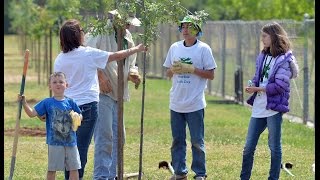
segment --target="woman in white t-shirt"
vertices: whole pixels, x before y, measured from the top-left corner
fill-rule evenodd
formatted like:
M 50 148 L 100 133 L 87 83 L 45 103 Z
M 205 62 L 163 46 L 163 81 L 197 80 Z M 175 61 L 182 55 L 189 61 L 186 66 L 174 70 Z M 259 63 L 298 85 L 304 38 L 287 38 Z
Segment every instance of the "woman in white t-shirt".
M 81 125 L 77 131 L 77 141 L 81 164 L 81 169 L 78 170 L 80 179 L 82 179 L 84 173 L 84 169 L 87 161 L 87 153 L 92 137 L 96 120 L 98 116 L 99 88 L 97 73 L 98 68 L 104 69 L 107 63 L 116 60 L 122 60 L 131 55 L 142 51 L 146 51 L 147 49 L 142 43 L 129 49 L 115 52 L 109 52 L 89 47 L 83 46 L 84 38 L 84 33 L 79 21 L 72 18 L 64 23 L 60 30 L 60 47 L 62 51 L 55 60 L 54 67 L 54 72 L 60 71 L 66 75 L 69 86 L 65 92 L 66 96 L 73 99 L 81 109 L 83 117 Z M 65 178 L 69 180 L 69 172 L 65 171 Z

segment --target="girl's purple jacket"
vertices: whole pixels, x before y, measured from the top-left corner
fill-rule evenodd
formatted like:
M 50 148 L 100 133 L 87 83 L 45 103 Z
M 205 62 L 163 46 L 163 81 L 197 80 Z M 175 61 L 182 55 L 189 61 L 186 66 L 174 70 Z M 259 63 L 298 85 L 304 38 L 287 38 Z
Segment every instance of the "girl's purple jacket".
M 294 56 L 293 55 L 291 49 L 289 51 L 276 57 L 275 62 L 273 69 L 269 72 L 269 76 L 268 83 L 266 87 L 267 103 L 266 109 L 269 109 L 280 112 L 285 113 L 289 111 L 290 84 L 290 80 L 297 77 L 299 69 L 298 65 Z M 256 60 L 256 71 L 252 81 L 257 88 L 259 85 L 259 81 L 261 76 L 263 63 L 265 58 L 266 54 L 260 53 Z M 253 105 L 254 100 L 257 94 L 258 93 L 254 93 L 247 101 L 248 104 Z

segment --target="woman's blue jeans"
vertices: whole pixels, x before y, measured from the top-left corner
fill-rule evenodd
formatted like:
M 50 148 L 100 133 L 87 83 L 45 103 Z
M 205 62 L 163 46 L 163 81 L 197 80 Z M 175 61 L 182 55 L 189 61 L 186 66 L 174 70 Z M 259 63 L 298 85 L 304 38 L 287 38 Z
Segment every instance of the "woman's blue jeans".
M 192 152 L 192 160 L 191 169 L 195 172 L 196 176 L 206 177 L 205 149 L 204 138 L 204 109 L 202 109 L 197 111 L 188 113 L 179 113 L 171 110 L 171 127 L 173 140 L 171 149 L 172 165 L 176 175 L 183 175 L 189 173 L 186 164 L 186 146 L 187 148 L 186 139 L 186 125 L 188 124 L 190 135 L 192 147 L 191 146 Z
M 249 180 L 251 175 L 252 167 L 253 167 L 254 155 L 259 138 L 262 132 L 268 127 L 268 142 L 269 148 L 271 152 L 271 161 L 268 180 L 278 180 L 279 178 L 282 158 L 281 137 L 282 114 L 283 113 L 278 113 L 272 116 L 264 118 L 256 118 L 252 117 L 249 124 L 246 142 L 243 152 L 242 168 L 240 176 L 241 180 Z
M 81 169 L 78 170 L 79 174 L 79 178 L 83 178 L 85 166 L 86 166 L 87 160 L 88 149 L 93 135 L 95 124 L 96 121 L 98 117 L 98 103 L 96 102 L 92 102 L 90 103 L 84 104 L 79 106 L 82 112 L 83 119 L 76 133 L 77 137 L 77 144 L 80 157 L 81 165 Z M 69 171 L 65 171 L 65 179 L 69 180 Z

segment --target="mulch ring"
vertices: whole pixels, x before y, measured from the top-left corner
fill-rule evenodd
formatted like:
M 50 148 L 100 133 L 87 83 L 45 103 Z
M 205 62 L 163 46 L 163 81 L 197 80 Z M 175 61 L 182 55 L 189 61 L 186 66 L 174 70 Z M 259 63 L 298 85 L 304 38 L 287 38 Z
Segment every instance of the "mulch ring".
M 46 130 L 43 128 L 34 128 L 20 127 L 19 131 L 19 135 L 22 136 L 32 136 L 45 137 L 46 135 Z M 9 136 L 14 136 L 15 134 L 15 129 L 7 129 L 5 130 L 4 131 L 4 135 Z

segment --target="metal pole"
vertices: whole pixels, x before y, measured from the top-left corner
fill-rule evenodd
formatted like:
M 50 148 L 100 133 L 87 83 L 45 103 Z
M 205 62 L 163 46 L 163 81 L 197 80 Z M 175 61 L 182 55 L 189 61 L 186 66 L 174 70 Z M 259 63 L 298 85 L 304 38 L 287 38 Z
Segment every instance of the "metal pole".
M 242 69 L 243 71 L 242 62 L 242 24 L 244 23 L 239 23 L 237 26 L 238 31 L 237 36 L 237 54 L 236 59 L 238 68 L 237 66 L 237 68 L 239 74 L 237 79 L 234 79 L 238 81 L 239 88 L 238 86 L 237 92 L 238 98 L 238 103 L 244 104 L 243 103 L 243 86 Z M 241 22 L 240 20 L 239 22 Z
M 163 48 L 164 44 L 163 41 L 159 41 L 160 45 L 160 55 L 161 63 L 164 59 L 164 46 Z M 161 78 L 164 78 L 165 77 L 165 73 L 164 69 L 166 69 L 162 67 L 161 70 Z M 163 25 L 160 25 L 160 32 L 163 32 Z
M 141 180 L 142 176 L 142 165 L 143 147 L 143 142 L 144 126 L 144 110 L 145 92 L 145 85 L 146 69 L 146 65 L 145 61 L 146 57 L 146 53 L 144 53 L 143 56 L 144 61 L 143 64 L 143 80 L 142 82 L 143 86 L 142 93 L 142 103 L 141 114 L 141 118 L 140 139 L 140 145 L 139 162 L 139 175 L 138 179 Z
M 226 26 L 227 25 L 223 24 L 222 33 L 223 33 L 222 42 L 222 50 L 221 54 L 222 68 L 222 73 L 221 71 L 222 75 L 222 97 L 225 97 L 225 80 L 226 64 Z
M 307 20 L 309 16 L 307 13 L 305 14 L 304 15 L 304 69 L 304 78 L 303 83 L 304 81 L 303 92 L 304 93 L 303 100 L 303 123 L 306 124 L 309 118 L 309 80 L 308 73 L 309 75 L 308 62 L 308 31 Z
M 141 123 L 140 132 L 140 144 L 139 161 L 139 173 L 138 180 L 141 180 L 142 176 L 142 167 L 143 149 L 143 142 L 144 126 L 143 128 L 144 122 L 144 108 L 145 92 L 145 88 L 146 70 L 146 53 L 143 53 L 143 72 L 142 89 L 142 101 L 141 116 L 141 120 L 140 125 Z M 145 16 L 146 10 L 144 3 L 144 0 L 142 0 L 141 3 L 143 8 L 144 14 Z M 144 29 L 147 28 L 148 24 L 146 24 L 144 28 Z M 146 39 L 144 39 L 144 43 L 146 46 Z
M 157 76 L 157 66 L 158 68 L 157 62 L 158 58 L 157 57 L 157 43 L 155 42 L 153 42 L 153 47 L 152 45 L 153 49 L 153 53 L 152 57 L 156 57 L 154 58 L 153 59 L 153 72 L 154 76 Z

